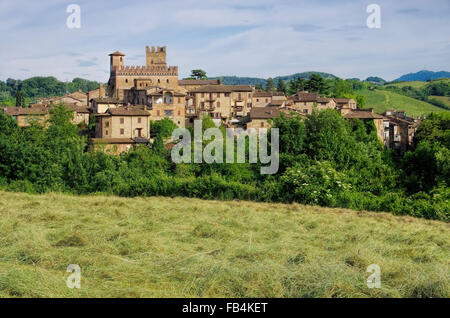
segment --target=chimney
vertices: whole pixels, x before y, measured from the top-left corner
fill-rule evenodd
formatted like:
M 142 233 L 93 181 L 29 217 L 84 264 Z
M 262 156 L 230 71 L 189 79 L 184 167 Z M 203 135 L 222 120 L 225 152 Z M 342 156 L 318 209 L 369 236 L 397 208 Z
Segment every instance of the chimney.
M 103 98 L 104 96 L 104 90 L 103 85 L 104 84 L 100 83 L 99 90 L 99 98 Z

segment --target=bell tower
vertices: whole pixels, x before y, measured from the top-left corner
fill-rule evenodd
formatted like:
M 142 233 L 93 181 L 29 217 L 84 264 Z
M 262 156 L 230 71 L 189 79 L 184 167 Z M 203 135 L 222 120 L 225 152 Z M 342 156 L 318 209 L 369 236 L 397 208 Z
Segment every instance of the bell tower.
M 112 71 L 116 69 L 116 68 L 120 68 L 124 66 L 124 56 L 126 55 L 118 51 L 115 52 L 110 54 L 109 53 L 110 59 L 110 70 Z
M 151 47 L 151 49 L 148 45 L 146 48 L 146 65 L 149 66 L 155 65 L 166 66 L 166 46 L 160 47 Z

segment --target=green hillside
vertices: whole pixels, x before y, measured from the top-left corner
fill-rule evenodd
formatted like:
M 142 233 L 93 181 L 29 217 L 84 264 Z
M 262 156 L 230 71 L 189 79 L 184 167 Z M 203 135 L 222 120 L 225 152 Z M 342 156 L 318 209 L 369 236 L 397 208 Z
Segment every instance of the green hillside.
M 408 115 L 415 117 L 432 112 L 442 112 L 447 110 L 419 100 L 415 99 L 389 91 L 385 90 L 373 90 L 366 89 L 356 92 L 366 97 L 366 104 L 365 108 L 374 108 L 374 112 L 381 113 L 387 110 L 402 110 L 406 111 Z
M 433 100 L 434 99 L 443 103 L 448 107 L 450 108 L 450 97 L 446 96 L 436 96 L 432 95 L 428 97 L 431 99 L 429 100 Z
M 386 83 L 385 86 L 395 86 L 401 88 L 408 86 L 410 86 L 414 88 L 419 89 L 423 88 L 427 85 L 431 83 L 446 82 L 450 82 L 450 79 L 448 78 L 444 78 L 446 79 L 440 79 L 429 81 L 417 81 L 405 82 L 407 81 L 401 82 L 396 82 Z
M 449 227 L 446 223 L 390 214 L 306 206 L 297 204 L 270 204 L 247 202 L 202 201 L 197 199 L 152 197 L 148 198 L 123 198 L 108 196 L 72 196 L 57 194 L 35 195 L 0 192 L 0 297 L 450 297 L 450 283 L 448 273 L 448 261 L 450 257 Z M 65 284 L 70 274 L 66 270 L 70 263 L 81 266 L 81 289 L 70 289 Z M 370 264 L 379 264 L 381 271 L 381 288 L 368 288 L 366 282 L 370 274 L 365 271 Z

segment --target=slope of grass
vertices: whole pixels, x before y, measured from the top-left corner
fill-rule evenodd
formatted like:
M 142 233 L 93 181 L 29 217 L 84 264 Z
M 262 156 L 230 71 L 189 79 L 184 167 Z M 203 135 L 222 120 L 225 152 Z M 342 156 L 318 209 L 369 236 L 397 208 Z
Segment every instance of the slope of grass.
M 366 104 L 365 108 L 374 108 L 374 112 L 381 113 L 387 110 L 402 110 L 406 111 L 409 116 L 416 117 L 432 112 L 438 112 L 447 111 L 447 110 L 419 100 L 395 93 L 390 91 L 384 90 L 371 90 L 366 89 L 358 91 L 358 94 L 363 94 L 366 98 Z
M 445 82 L 449 82 L 450 80 L 450 79 L 446 78 L 442 79 L 439 79 L 427 82 L 423 81 L 419 81 L 403 82 L 399 82 L 387 83 L 386 86 L 396 86 L 400 88 L 407 86 L 410 86 L 417 89 L 420 89 L 424 87 L 428 84 L 430 83 Z
M 305 206 L 297 204 L 290 205 L 243 202 L 224 202 L 179 198 L 125 198 L 98 196 L 69 196 L 57 194 L 33 195 L 0 192 L 0 297 L 384 297 L 449 297 L 449 225 L 442 222 L 395 216 L 385 213 L 373 213 Z M 366 284 L 367 276 L 366 269 L 369 264 L 378 264 L 381 269 L 381 289 L 369 289 Z M 66 285 L 68 264 L 78 264 L 81 268 L 81 289 L 69 289 Z
M 450 97 L 446 96 L 432 96 L 434 95 L 428 97 L 430 98 L 428 99 L 432 100 L 434 99 L 443 103 L 448 107 L 450 107 Z

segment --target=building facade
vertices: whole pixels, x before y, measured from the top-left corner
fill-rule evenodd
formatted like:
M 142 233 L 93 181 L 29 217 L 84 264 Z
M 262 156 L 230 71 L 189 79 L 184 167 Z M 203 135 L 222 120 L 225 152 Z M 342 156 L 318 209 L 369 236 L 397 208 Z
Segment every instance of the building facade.
M 110 54 L 110 78 L 108 82 L 108 96 L 123 99 L 125 90 L 130 89 L 135 86 L 135 80 L 139 87 L 157 86 L 163 88 L 176 89 L 178 86 L 178 66 L 168 66 L 166 62 L 166 47 L 151 47 L 146 46 L 146 65 L 142 66 L 125 66 L 125 54 L 118 51 Z

